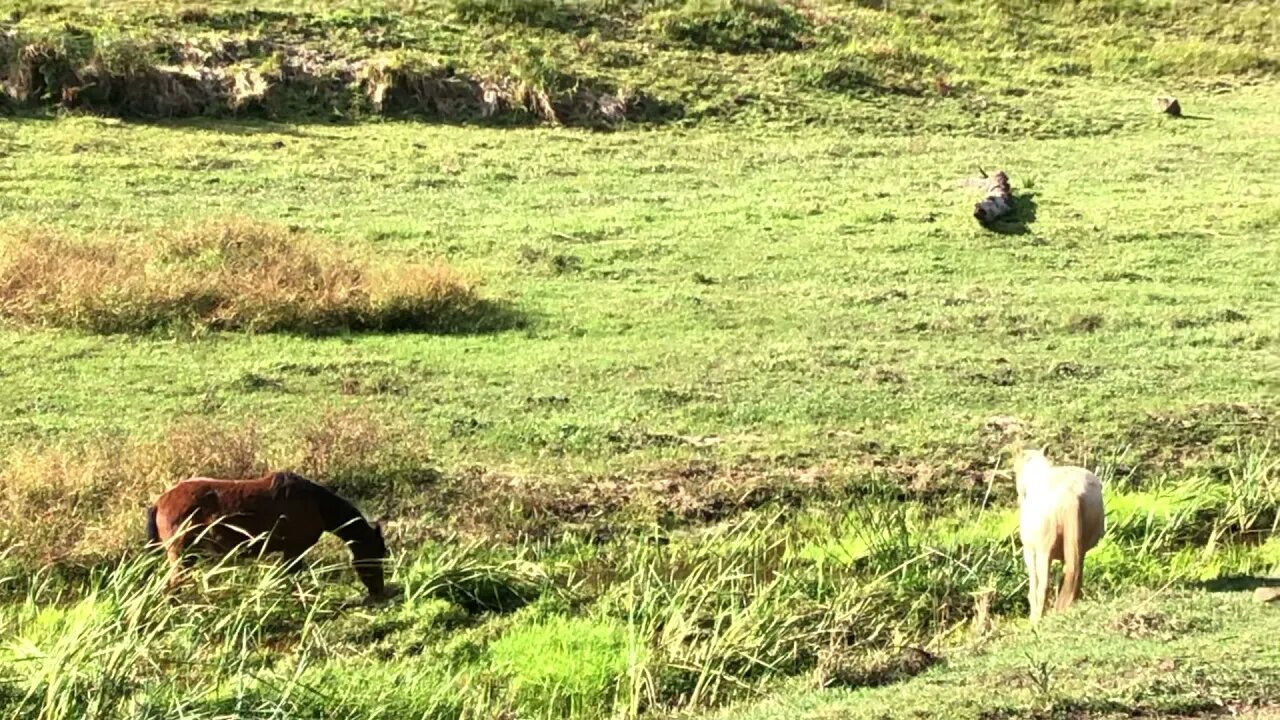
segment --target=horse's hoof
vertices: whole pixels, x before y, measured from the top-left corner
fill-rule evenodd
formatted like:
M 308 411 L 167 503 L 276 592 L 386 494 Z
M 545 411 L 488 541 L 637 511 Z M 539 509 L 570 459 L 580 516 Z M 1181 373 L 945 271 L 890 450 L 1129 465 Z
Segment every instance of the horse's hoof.
M 364 605 L 375 605 L 384 603 L 402 594 L 403 590 L 397 587 L 391 586 L 387 586 L 382 592 L 377 594 L 371 593 L 367 594 L 364 600 Z

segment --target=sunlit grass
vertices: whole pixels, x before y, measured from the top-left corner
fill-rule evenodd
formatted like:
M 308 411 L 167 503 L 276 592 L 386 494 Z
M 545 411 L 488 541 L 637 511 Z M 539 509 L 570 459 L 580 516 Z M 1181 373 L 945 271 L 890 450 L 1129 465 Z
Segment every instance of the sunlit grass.
M 1276 375 L 1277 141 L 1273 3 L 1091 1 L 1075 3 L 439 0 L 229 2 L 0 0 L 0 113 L 0 315 L 0 716 L 19 718 L 653 718 L 723 712 L 729 717 L 1190 715 L 1275 701 L 1274 617 L 1221 588 L 1244 589 L 1279 570 Z M 387 513 L 395 599 L 365 606 L 341 543 L 326 537 L 297 576 L 254 562 L 208 559 L 170 600 L 161 559 L 143 551 L 142 508 L 172 482 L 195 473 L 240 478 L 287 466 L 334 487 L 371 515 Z M 1048 445 L 1051 458 L 1094 468 L 1106 483 L 1109 533 L 1087 557 L 1083 604 L 1031 630 L 1007 452 L 1014 440 Z M 971 219 L 978 169 L 1008 171 L 1019 208 L 1007 226 L 984 230 Z M 1175 93 L 1193 119 L 1173 120 L 1150 110 L 1153 92 Z M 552 127 L 555 121 L 621 130 L 599 134 Z M 403 113 L 416 121 L 348 122 Z

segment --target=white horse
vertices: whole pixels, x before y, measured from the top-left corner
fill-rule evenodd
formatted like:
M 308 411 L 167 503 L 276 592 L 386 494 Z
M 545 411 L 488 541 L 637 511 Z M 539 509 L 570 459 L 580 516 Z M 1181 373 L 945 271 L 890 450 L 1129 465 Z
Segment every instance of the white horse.
M 1080 467 L 1055 466 L 1038 450 L 1026 450 L 1015 459 L 1014 469 L 1019 500 L 1020 533 L 1029 580 L 1030 619 L 1037 623 L 1044 613 L 1048 601 L 1051 563 L 1054 559 L 1063 562 L 1063 579 L 1057 595 L 1056 610 L 1065 611 L 1080 595 L 1085 553 L 1097 545 L 1106 530 L 1101 482 L 1094 474 Z

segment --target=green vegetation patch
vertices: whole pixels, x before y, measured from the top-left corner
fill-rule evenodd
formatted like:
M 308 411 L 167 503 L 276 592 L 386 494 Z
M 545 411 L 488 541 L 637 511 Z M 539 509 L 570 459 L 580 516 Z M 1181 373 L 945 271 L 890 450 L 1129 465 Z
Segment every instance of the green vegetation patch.
M 514 705 L 523 716 L 536 717 L 591 718 L 610 715 L 610 708 L 624 709 L 620 702 L 629 693 L 619 691 L 619 685 L 629 683 L 629 669 L 643 661 L 643 657 L 631 657 L 638 652 L 629 648 L 626 629 L 619 622 L 578 617 L 552 616 L 545 619 L 515 625 L 489 646 L 490 663 L 493 671 L 505 677 Z
M 798 50 L 805 45 L 810 26 L 808 19 L 792 5 L 774 0 L 688 0 L 684 4 L 675 9 L 656 14 L 652 20 L 668 39 L 694 49 L 710 49 L 718 52 L 739 53 Z
M 451 549 L 456 541 L 422 542 L 405 551 L 415 519 L 407 515 L 389 525 L 398 549 L 391 583 L 401 594 L 379 605 L 358 608 L 351 604 L 355 581 L 345 555 L 321 549 L 310 569 L 298 576 L 284 576 L 278 568 L 208 561 L 173 603 L 164 597 L 161 557 L 140 555 L 82 577 L 46 569 L 1 585 L 12 601 L 0 607 L 0 624 L 14 640 L 0 656 L 0 674 L 23 693 L 7 706 L 15 711 L 56 704 L 75 714 L 91 707 L 122 708 L 126 698 L 146 697 L 158 712 L 184 705 L 197 717 L 229 712 L 278 712 L 311 717 L 321 712 L 317 692 L 330 713 L 358 715 L 367 707 L 402 709 L 421 704 L 448 718 L 517 711 L 522 716 L 596 718 L 712 709 L 798 686 L 835 689 L 802 701 L 838 702 L 895 682 L 907 687 L 957 673 L 994 688 L 1016 670 L 1029 678 L 994 692 L 947 698 L 984 707 L 1078 701 L 1074 688 L 1141 651 L 1156 652 L 1157 645 L 1226 631 L 1256 612 L 1231 599 L 1225 614 L 1206 593 L 1184 594 L 1167 609 L 1160 592 L 1132 602 L 1133 586 L 1213 589 L 1217 575 L 1239 577 L 1242 589 L 1274 560 L 1267 546 L 1209 553 L 1199 543 L 1159 532 L 1105 542 L 1086 561 L 1086 604 L 1065 615 L 1053 613 L 1035 643 L 1090 628 L 1062 653 L 1002 651 L 1002 646 L 1032 650 L 1023 628 L 1025 574 L 1018 549 L 998 534 L 961 542 L 931 532 L 973 524 L 997 528 L 972 511 L 938 518 L 921 532 L 907 529 L 893 504 L 850 503 L 845 510 L 880 530 L 868 554 L 850 561 L 815 561 L 795 551 L 807 542 L 833 541 L 843 529 L 784 512 L 754 513 L 710 527 L 607 542 L 569 535 L 547 542 Z M 1256 658 L 1248 656 L 1229 666 L 1236 676 L 1219 689 L 1244 703 L 1262 696 L 1277 680 L 1268 674 L 1249 679 Z M 1167 702 L 1152 686 L 1137 683 L 1117 688 L 1119 702 L 1137 707 Z M 166 668 L 176 658 L 193 658 L 206 670 L 175 683 Z M 1179 702 L 1204 701 L 1192 674 L 1179 686 Z M 1275 469 L 1262 455 L 1241 459 L 1240 468 Z M 1212 664 L 1212 657 L 1177 651 L 1178 662 Z M 1092 652 L 1102 664 L 1083 668 L 1070 658 Z M 1226 493 L 1214 502 L 1227 509 L 1247 499 Z M 1142 557 L 1146 564 L 1121 567 L 1111 556 Z M 1249 477 L 1251 484 L 1272 485 L 1275 476 Z M 987 653 L 965 651 L 968 637 Z M 517 600 L 516 605 L 491 601 L 501 594 Z M 374 679 L 380 668 L 394 669 L 385 680 Z
M 1277 542 L 1276 276 L 1276 157 L 1275 14 L 1272 2 L 749 2 L 488 0 L 263 2 L 0 0 L 0 75 L 7 118 L 0 129 L 0 224 L 5 228 L 0 358 L 0 716 L 59 718 L 659 717 L 724 711 L 731 717 L 1093 717 L 1241 712 L 1280 696 L 1273 610 L 1246 598 L 1280 568 Z M 209 559 L 170 597 L 162 557 L 144 550 L 143 508 L 175 480 L 195 474 L 244 478 L 286 467 L 329 485 L 386 523 L 394 597 L 364 604 L 345 547 L 325 537 L 296 575 L 252 562 Z M 1096 468 L 1107 486 L 1109 533 L 1087 557 L 1083 604 L 1030 629 L 1007 451 L 1015 443 L 1046 445 L 1053 460 Z M 1016 202 L 1008 223 L 984 229 L 971 218 L 982 170 L 1009 172 Z M 442 323 L 407 267 L 447 256 L 445 296 L 482 312 Z M 1178 94 L 1187 118 L 1151 111 L 1154 92 Z M 538 124 L 623 129 L 638 120 L 682 126 L 596 134 Z M 419 118 L 428 122 L 342 122 L 363 118 Z
M 793 689 L 751 707 L 737 707 L 714 716 L 764 720 L 776 718 L 889 718 L 989 716 L 1015 718 L 1054 717 L 1130 717 L 1137 715 L 1192 717 L 1219 712 L 1224 705 L 1247 712 L 1250 707 L 1271 706 L 1279 678 L 1280 654 L 1271 640 L 1280 629 L 1280 613 L 1252 602 L 1246 593 L 1138 592 L 1120 597 L 1113 603 L 1086 603 L 1068 615 L 1050 615 L 1041 628 L 1010 633 L 957 654 L 923 676 L 888 687 L 818 691 Z
M 566 31 L 590 25 L 596 18 L 591 11 L 593 5 L 602 4 L 578 0 L 450 0 L 449 7 L 455 17 L 466 23 L 497 25 L 512 24 Z

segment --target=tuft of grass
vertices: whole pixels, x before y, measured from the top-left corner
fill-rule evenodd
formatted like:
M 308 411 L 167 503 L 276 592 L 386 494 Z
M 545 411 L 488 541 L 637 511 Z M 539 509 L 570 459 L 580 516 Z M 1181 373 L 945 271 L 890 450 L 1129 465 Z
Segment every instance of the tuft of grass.
M 0 611 L 0 626 L 12 631 L 0 651 L 0 675 L 16 692 L 6 710 L 18 716 L 55 720 L 63 718 L 117 717 L 121 708 L 132 705 L 152 715 L 170 714 L 187 702 L 184 694 L 209 690 L 252 667 L 264 667 L 269 656 L 256 650 L 268 637 L 286 632 L 291 638 L 289 645 L 307 655 L 313 641 L 313 612 L 328 612 L 331 602 L 324 599 L 296 615 L 290 605 L 290 585 L 276 568 L 264 567 L 243 574 L 214 568 L 201 578 L 210 595 L 204 604 L 173 603 L 165 600 L 164 573 L 154 556 L 136 558 L 85 582 L 82 593 L 70 603 L 58 603 L 59 588 L 49 575 L 39 574 L 31 579 L 25 597 Z M 200 676 L 168 677 L 168 688 L 156 682 L 176 667 L 200 667 Z M 223 594 L 233 584 L 236 594 Z M 191 644 L 199 643 L 201 650 L 194 653 Z
M 518 559 L 508 560 L 495 560 L 473 545 L 445 551 L 428 566 L 416 566 L 411 577 L 422 596 L 444 599 L 472 613 L 492 612 L 497 613 L 511 613 L 533 602 L 550 589 L 550 577 L 539 565 Z
M 592 718 L 612 715 L 610 708 L 625 709 L 628 671 L 630 667 L 642 659 L 629 657 L 626 628 L 615 620 L 557 616 L 516 625 L 489 646 L 490 663 L 494 672 L 507 678 L 512 704 L 522 717 Z
M 681 7 L 656 14 L 652 20 L 666 38 L 681 45 L 695 49 L 707 49 L 727 53 L 748 53 L 797 50 L 805 46 L 807 34 L 811 29 L 808 19 L 790 5 L 773 0 L 687 0 Z
M 619 571 L 625 579 L 600 598 L 601 608 L 626 622 L 636 647 L 645 648 L 645 662 L 633 673 L 631 693 L 639 706 L 669 710 L 714 707 L 765 689 L 780 676 L 792 676 L 834 666 L 833 659 L 860 656 L 895 639 L 914 638 L 926 641 L 967 615 L 945 617 L 927 615 L 916 609 L 940 598 L 953 604 L 972 603 L 964 578 L 979 574 L 961 561 L 929 563 L 927 554 L 888 566 L 899 558 L 884 557 L 881 565 L 870 568 L 862 564 L 818 566 L 791 551 L 799 537 L 778 515 L 753 515 L 714 529 L 679 547 L 634 550 Z
M 496 25 L 510 24 L 569 31 L 589 21 L 583 3 L 561 0 L 450 0 L 449 5 L 454 16 L 466 23 L 484 23 Z
M 887 95 L 894 95 L 918 97 L 927 94 L 948 94 L 959 91 L 946 86 L 943 78 L 949 71 L 949 66 L 941 60 L 907 44 L 882 44 L 866 48 L 847 49 L 837 53 L 820 55 L 813 60 L 813 65 L 801 64 L 796 72 L 799 80 L 809 87 L 853 97 Z
M 445 265 L 370 265 L 330 244 L 278 225 L 244 220 L 221 220 L 162 235 L 146 243 L 118 238 L 76 240 L 39 229 L 10 230 L 0 236 L 0 316 L 24 324 L 73 328 L 99 333 L 145 333 L 161 328 L 181 328 L 196 332 L 231 330 L 317 334 L 365 330 L 454 332 L 491 326 L 495 321 L 494 304 L 480 299 L 473 284 Z

